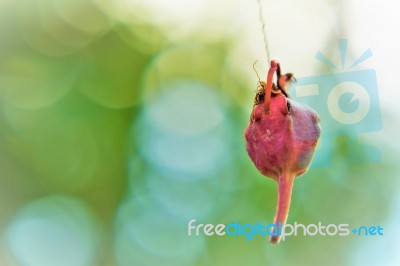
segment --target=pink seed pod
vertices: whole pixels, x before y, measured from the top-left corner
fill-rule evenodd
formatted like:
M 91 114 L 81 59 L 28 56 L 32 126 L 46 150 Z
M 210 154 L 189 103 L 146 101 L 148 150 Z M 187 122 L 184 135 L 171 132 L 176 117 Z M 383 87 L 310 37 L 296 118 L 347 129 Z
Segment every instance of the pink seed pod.
M 246 148 L 251 159 L 257 168 L 262 174 L 275 180 L 278 184 L 278 196 L 276 212 L 274 223 L 278 228 L 280 222 L 282 227 L 285 225 L 287 219 L 290 206 L 294 178 L 305 173 L 311 163 L 320 134 L 319 118 L 316 112 L 307 106 L 295 102 L 287 97 L 285 85 L 293 78 L 291 73 L 280 76 L 280 67 L 278 61 L 272 60 L 270 69 L 267 76 L 267 83 L 261 82 L 261 89 L 258 90 L 254 104 L 254 107 L 250 117 L 250 121 L 245 130 Z M 280 235 L 271 236 L 271 243 L 277 243 L 280 241 Z M 278 80 L 276 85 L 272 82 L 275 71 L 277 72 Z

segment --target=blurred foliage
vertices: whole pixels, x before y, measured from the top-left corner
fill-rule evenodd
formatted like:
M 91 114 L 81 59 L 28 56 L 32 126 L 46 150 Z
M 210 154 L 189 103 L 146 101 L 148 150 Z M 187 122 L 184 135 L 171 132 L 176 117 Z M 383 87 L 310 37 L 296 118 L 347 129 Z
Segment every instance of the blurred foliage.
M 256 79 L 250 84 L 247 74 L 240 71 L 241 58 L 249 57 L 244 50 L 233 62 L 230 56 L 241 36 L 224 35 L 225 29 L 203 20 L 205 27 L 194 27 L 185 12 L 175 14 L 161 4 L 157 6 L 154 1 L 141 5 L 140 1 L 25 0 L 11 1 L 2 0 L 0 5 L 0 169 L 0 265 L 220 265 L 353 265 L 352 254 L 363 239 L 334 237 L 293 237 L 278 246 L 271 246 L 260 235 L 250 242 L 240 237 L 187 237 L 187 223 L 192 217 L 203 223 L 230 223 L 236 221 L 243 223 L 272 222 L 277 195 L 275 183 L 259 174 L 246 154 L 242 134 L 251 108 Z M 344 131 L 333 152 L 333 162 L 329 168 L 312 169 L 295 183 L 289 222 L 314 223 L 348 223 L 356 226 L 382 224 L 389 216 L 397 182 L 391 177 L 396 171 L 392 161 L 384 160 L 393 152 L 384 142 L 380 144 L 383 159 L 380 164 L 347 164 L 347 156 L 366 156 L 353 150 L 351 132 Z M 172 19 L 166 20 L 160 11 L 165 10 Z M 182 8 L 195 8 L 183 3 Z

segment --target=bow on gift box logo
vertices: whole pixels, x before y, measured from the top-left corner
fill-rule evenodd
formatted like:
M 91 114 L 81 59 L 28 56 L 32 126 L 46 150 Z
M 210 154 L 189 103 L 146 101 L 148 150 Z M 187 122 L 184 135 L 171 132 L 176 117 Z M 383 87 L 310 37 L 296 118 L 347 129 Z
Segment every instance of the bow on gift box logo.
M 339 46 L 341 65 L 341 69 L 319 51 L 315 58 L 333 69 L 333 73 L 314 76 L 297 78 L 297 82 L 292 85 L 290 89 L 292 98 L 298 101 L 308 105 L 320 114 L 322 127 L 324 130 L 311 167 L 326 167 L 331 164 L 334 147 L 340 146 L 341 137 L 346 136 L 347 144 L 345 149 L 347 162 L 354 163 L 376 163 L 380 161 L 380 151 L 375 147 L 365 144 L 360 141 L 360 134 L 374 132 L 382 129 L 382 124 L 379 103 L 377 82 L 375 69 L 354 70 L 354 68 L 372 56 L 372 52 L 369 48 L 356 60 L 347 65 L 346 58 L 348 41 L 345 39 L 340 39 Z

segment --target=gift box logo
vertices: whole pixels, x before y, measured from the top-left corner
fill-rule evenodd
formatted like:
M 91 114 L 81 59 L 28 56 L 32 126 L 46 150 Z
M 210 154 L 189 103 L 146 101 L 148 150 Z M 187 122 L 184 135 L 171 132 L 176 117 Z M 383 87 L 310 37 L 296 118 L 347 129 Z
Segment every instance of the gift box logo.
M 358 70 L 352 71 L 352 68 L 360 64 L 372 56 L 371 49 L 367 50 L 354 62 L 349 67 L 345 67 L 346 63 L 347 40 L 341 39 L 339 43 L 342 67 L 341 71 L 337 70 L 339 68 L 320 52 L 316 53 L 316 59 L 320 61 L 334 69 L 334 73 L 315 76 L 297 78 L 297 82 L 292 85 L 290 89 L 291 95 L 294 100 L 304 103 L 308 105 L 318 112 L 321 118 L 322 136 L 312 164 L 313 167 L 326 167 L 330 165 L 334 154 L 340 151 L 342 158 L 344 154 L 347 163 L 375 163 L 380 161 L 380 151 L 375 147 L 367 145 L 360 140 L 360 136 L 365 133 L 375 132 L 382 128 L 382 124 L 379 103 L 376 73 L 374 69 Z

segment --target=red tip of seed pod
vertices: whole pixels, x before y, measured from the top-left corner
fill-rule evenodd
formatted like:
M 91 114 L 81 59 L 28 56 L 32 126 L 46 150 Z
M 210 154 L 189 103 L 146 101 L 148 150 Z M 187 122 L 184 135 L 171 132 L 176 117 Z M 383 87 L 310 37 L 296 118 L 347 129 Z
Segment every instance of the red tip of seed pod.
M 279 64 L 277 60 L 271 60 L 270 68 L 267 75 L 267 80 L 265 88 L 265 92 L 264 109 L 264 113 L 268 115 L 269 115 L 270 111 L 271 94 L 272 88 L 273 77 L 278 67 L 278 63 Z
M 278 62 L 278 61 L 273 59 L 272 61 L 271 59 L 271 65 L 270 63 L 271 68 L 277 68 Z

